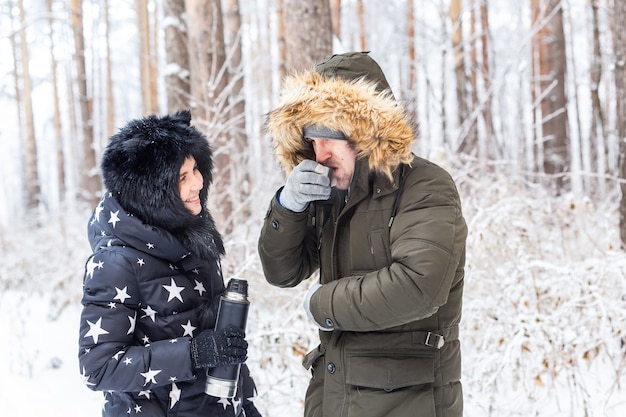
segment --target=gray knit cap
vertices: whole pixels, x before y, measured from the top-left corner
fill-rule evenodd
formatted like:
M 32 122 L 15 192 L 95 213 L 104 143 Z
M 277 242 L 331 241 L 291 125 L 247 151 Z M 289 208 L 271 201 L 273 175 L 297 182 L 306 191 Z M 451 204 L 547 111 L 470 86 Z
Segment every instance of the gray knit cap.
M 316 138 L 331 139 L 342 140 L 346 140 L 345 136 L 342 132 L 333 130 L 327 127 L 320 125 L 311 125 L 304 128 L 303 134 L 304 139 Z

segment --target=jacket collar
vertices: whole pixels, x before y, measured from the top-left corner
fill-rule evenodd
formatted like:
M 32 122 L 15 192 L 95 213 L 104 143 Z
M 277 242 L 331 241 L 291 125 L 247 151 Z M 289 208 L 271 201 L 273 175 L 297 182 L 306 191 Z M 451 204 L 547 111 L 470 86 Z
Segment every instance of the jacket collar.
M 100 202 L 89 223 L 89 240 L 93 250 L 109 246 L 128 246 L 152 256 L 163 259 L 176 265 L 187 271 L 202 266 L 201 261 L 175 237 L 169 232 L 158 227 L 145 224 L 137 217 L 127 213 L 113 196 L 107 194 Z

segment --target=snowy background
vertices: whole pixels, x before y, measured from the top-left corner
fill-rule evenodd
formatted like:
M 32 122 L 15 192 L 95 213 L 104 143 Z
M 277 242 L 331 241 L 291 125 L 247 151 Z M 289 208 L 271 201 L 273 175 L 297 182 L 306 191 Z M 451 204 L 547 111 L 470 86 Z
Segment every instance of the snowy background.
M 524 176 L 516 146 L 511 146 L 511 160 L 484 162 L 467 160 L 439 151 L 443 135 L 437 131 L 438 121 L 421 124 L 426 133 L 418 142 L 416 152 L 446 167 L 457 181 L 469 230 L 463 318 L 461 336 L 466 417 L 601 417 L 626 417 L 626 253 L 620 249 L 618 230 L 619 197 L 610 179 L 599 181 L 598 200 L 585 199 L 582 192 L 555 197 Z M 4 20 L 0 28 L 0 75 L 0 105 L 4 122 L 0 126 L 0 416 L 99 417 L 103 397 L 83 386 L 77 359 L 80 302 L 84 262 L 90 252 L 85 233 L 91 207 L 57 206 L 55 183 L 43 182 L 42 188 L 47 214 L 21 213 L 24 197 L 16 107 L 8 92 L 12 91 L 11 63 L 6 43 L 9 27 Z M 262 275 L 256 248 L 259 229 L 269 200 L 282 179 L 277 168 L 256 153 L 260 163 L 254 165 L 253 217 L 240 224 L 226 240 L 225 276 L 249 279 L 252 303 L 248 322 L 249 364 L 259 390 L 256 404 L 265 417 L 294 417 L 302 415 L 303 400 L 309 376 L 300 363 L 303 355 L 317 344 L 317 334 L 300 307 L 308 284 L 291 289 L 269 287 Z M 491 23 L 495 53 L 499 60 L 493 76 L 502 89 L 497 91 L 503 138 L 520 145 L 517 104 L 522 101 L 528 41 L 523 2 L 509 0 L 490 3 L 496 17 Z M 52 180 L 55 154 L 52 148 L 51 90 L 44 18 L 31 20 L 32 42 L 31 73 L 37 81 L 33 94 L 42 178 Z M 136 25 L 132 1 L 116 0 L 110 2 L 115 11 L 114 66 L 123 72 L 115 84 L 118 91 L 118 126 L 139 113 L 137 48 L 125 45 L 137 41 L 128 30 Z M 400 26 L 391 11 L 405 2 L 368 2 L 368 6 L 381 8 L 373 13 L 367 27 L 378 27 L 370 49 L 384 65 L 395 91 L 399 84 L 396 66 Z M 427 74 L 432 85 L 440 85 L 440 71 L 437 19 L 426 13 L 437 2 L 422 2 L 420 33 L 422 58 L 421 75 Z M 574 29 L 578 66 L 568 73 L 585 80 L 588 63 L 588 31 Z M 572 17 L 585 23 L 586 0 L 569 0 Z M 270 98 L 252 91 L 248 106 L 267 112 Z M 28 9 L 31 16 L 41 16 L 43 2 L 32 0 Z M 262 119 L 259 113 L 249 119 L 253 139 Z M 595 175 L 577 171 L 571 177 L 593 182 Z M 245 3 L 264 8 L 266 0 Z M 353 49 L 354 40 L 346 40 L 345 49 Z M 66 160 L 72 173 L 77 160 Z M 257 65 L 249 65 L 245 71 L 258 71 Z M 70 187 L 76 187 L 76 178 L 70 175 Z M 456 106 L 450 104 L 451 120 Z M 103 144 L 107 137 L 97 133 Z M 417 91 L 428 92 L 423 84 Z
M 618 195 L 596 204 L 567 195 L 557 198 L 501 167 L 497 172 L 476 162 L 462 162 L 442 155 L 436 161 L 448 169 L 457 180 L 469 226 L 468 259 L 461 335 L 466 416 L 598 416 L 623 417 L 626 412 L 626 254 L 619 250 L 617 223 Z M 86 207 L 43 218 L 32 217 L 6 227 L 0 238 L 0 402 L 3 416 L 36 416 L 93 417 L 100 415 L 101 395 L 90 391 L 82 383 L 77 362 L 77 344 L 83 264 L 89 253 L 85 231 L 90 209 Z M 270 287 L 262 276 L 255 247 L 265 207 L 279 180 L 276 175 L 263 182 L 267 188 L 256 192 L 257 217 L 240 226 L 227 241 L 226 276 L 249 279 L 252 305 L 248 322 L 249 364 L 260 391 L 256 403 L 264 416 L 289 417 L 301 415 L 308 374 L 299 364 L 304 353 L 316 345 L 317 335 L 300 308 L 307 284 L 289 290 Z

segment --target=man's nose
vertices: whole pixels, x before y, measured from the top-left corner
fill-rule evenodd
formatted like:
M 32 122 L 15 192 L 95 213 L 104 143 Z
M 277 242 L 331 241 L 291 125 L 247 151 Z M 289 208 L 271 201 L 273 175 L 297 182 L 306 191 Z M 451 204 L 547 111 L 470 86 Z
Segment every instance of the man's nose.
M 320 163 L 324 161 L 328 160 L 331 155 L 331 153 L 328 147 L 327 146 L 327 141 L 323 140 L 319 140 L 315 142 L 315 148 L 316 162 Z

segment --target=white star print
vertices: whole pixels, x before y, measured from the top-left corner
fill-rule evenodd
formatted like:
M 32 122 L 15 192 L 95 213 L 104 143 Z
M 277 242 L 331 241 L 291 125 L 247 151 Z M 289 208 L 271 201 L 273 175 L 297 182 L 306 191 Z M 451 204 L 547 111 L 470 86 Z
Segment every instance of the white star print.
M 113 357 L 113 359 L 120 361 L 119 360 L 120 356 L 121 356 L 126 352 L 122 350 L 118 351 Z
M 135 312 L 134 316 L 127 316 L 130 322 L 130 326 L 128 331 L 127 332 L 129 335 L 134 333 L 136 322 L 136 314 Z
M 141 411 L 142 406 L 139 405 L 135 405 L 135 413 L 140 413 Z
M 206 290 L 202 282 L 200 282 L 196 280 L 194 280 L 196 284 L 196 285 L 194 288 L 194 290 L 198 291 L 199 295 L 202 296 L 203 292 L 206 292 Z
M 179 401 L 181 393 L 181 391 L 177 386 L 175 383 L 172 383 L 172 388 L 170 392 L 169 397 L 171 401 L 170 405 L 170 409 Z
M 127 298 L 133 298 L 127 294 L 127 286 L 126 286 L 122 289 L 118 289 L 120 288 L 115 287 L 115 289 L 117 293 L 116 297 L 114 297 L 114 301 L 116 299 L 120 300 L 120 302 L 124 303 Z
M 154 249 L 154 247 L 155 247 L 153 243 L 146 243 L 147 248 L 150 249 Z
M 192 326 L 190 322 L 190 320 L 188 320 L 187 324 L 183 324 L 180 326 L 182 326 L 184 330 L 183 337 L 189 335 L 187 336 L 193 337 L 193 332 L 197 327 Z
M 150 399 L 151 391 L 152 390 L 141 390 L 138 395 L 141 396 L 143 395 L 144 396 L 148 399 Z
M 157 384 L 155 377 L 163 370 L 152 370 L 150 367 L 148 372 L 140 373 L 145 379 L 145 381 L 144 386 L 148 384 L 149 383 Z
M 248 401 L 253 402 L 255 401 L 257 395 L 257 391 L 256 388 L 254 388 L 252 394 L 253 396 L 248 398 Z
M 117 212 L 110 212 L 110 218 L 108 222 L 109 224 L 110 222 L 113 226 L 114 229 L 115 227 L 117 222 L 121 221 L 120 220 L 118 216 L 119 212 L 119 210 L 115 211 Z
M 96 323 L 91 323 L 93 322 L 87 321 L 87 322 L 90 327 L 90 330 L 86 333 L 84 337 L 93 337 L 94 344 L 97 344 L 98 342 L 99 335 L 108 334 L 109 332 L 101 328 L 102 317 L 100 317 L 97 321 Z
M 144 311 L 145 315 L 140 318 L 150 317 L 153 322 L 155 322 L 156 311 L 154 310 L 148 305 L 147 308 L 143 309 L 142 307 L 142 311 Z
M 124 361 L 123 361 L 125 365 L 128 365 L 132 363 L 132 358 L 127 357 L 127 359 L 126 357 Z
M 225 410 L 230 403 L 228 399 L 226 398 L 220 398 L 220 401 L 219 399 L 218 403 L 223 405 L 223 409 Z
M 186 288 L 184 287 L 178 287 L 173 278 L 171 278 L 171 284 L 169 285 L 162 285 L 168 292 L 169 293 L 167 302 L 168 301 L 169 303 L 173 298 L 177 298 L 180 302 L 183 302 L 182 295 L 181 297 L 181 292 Z
M 88 274 L 90 278 L 93 278 L 93 273 L 96 268 L 101 269 L 103 268 L 103 262 L 99 260 L 96 264 L 93 260 L 93 258 L 90 258 L 86 266 L 87 268 L 87 276 Z
M 141 266 L 144 266 L 145 264 L 144 260 L 142 258 L 138 258 L 138 259 L 137 263 Z
M 86 386 L 92 386 L 96 384 L 89 382 L 89 378 L 90 376 L 85 374 L 85 369 L 83 366 L 82 375 L 81 373 L 82 381 Z
M 95 220 L 99 221 L 99 216 L 100 214 L 103 210 L 103 203 L 102 199 L 96 208 L 95 207 L 94 218 Z
M 240 406 L 241 401 L 234 399 L 233 400 L 233 407 L 236 413 L 237 413 L 237 412 L 239 408 L 239 404 Z
M 171 376 L 169 379 L 170 382 L 174 382 L 179 379 L 175 376 Z
M 145 344 L 143 345 L 148 345 L 150 342 L 149 338 L 146 336 L 145 335 L 142 339 L 142 342 Z
M 116 308 L 116 304 L 114 302 L 110 302 L 108 305 L 110 309 L 112 309 Z

